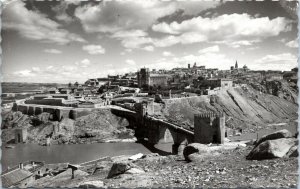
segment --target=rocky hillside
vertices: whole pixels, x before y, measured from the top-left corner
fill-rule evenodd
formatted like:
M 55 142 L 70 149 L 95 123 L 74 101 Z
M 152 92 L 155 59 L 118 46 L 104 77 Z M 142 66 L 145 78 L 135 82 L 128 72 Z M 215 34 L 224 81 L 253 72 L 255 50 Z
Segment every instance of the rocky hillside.
M 298 117 L 297 113 L 298 105 L 289 101 L 276 96 L 263 93 L 261 93 L 251 87 L 237 87 L 219 92 L 219 94 L 210 96 L 206 95 L 188 98 L 166 100 L 164 105 L 161 105 L 159 110 L 154 114 L 160 115 L 170 121 L 181 125 L 186 128 L 193 129 L 194 121 L 194 114 L 201 113 L 209 111 L 214 112 L 224 112 L 226 115 L 226 126 L 230 128 L 242 129 L 245 131 L 252 131 L 258 128 L 265 128 L 268 124 L 285 123 L 295 124 L 295 121 Z
M 61 122 L 55 121 L 51 121 L 51 117 L 49 113 L 43 113 L 37 116 L 32 116 L 24 115 L 20 112 L 10 112 L 3 117 L 2 132 L 2 142 L 6 143 L 6 142 L 10 143 L 14 142 L 14 137 L 15 129 L 20 128 L 27 128 L 28 134 L 28 142 L 38 143 L 44 145 L 47 137 L 51 137 L 51 144 L 72 143 L 81 143 L 102 142 L 113 139 L 118 139 L 133 138 L 134 132 L 126 127 L 129 125 L 127 120 L 114 115 L 109 109 L 98 109 L 85 113 L 75 121 L 74 120 L 65 118 Z M 59 128 L 55 134 L 54 127 Z
M 299 103 L 297 102 L 298 98 L 298 90 L 297 83 L 291 82 L 289 82 L 284 80 L 282 81 L 263 81 L 259 83 L 251 83 L 251 86 L 257 90 L 267 94 L 270 94 L 289 101 L 293 103 Z

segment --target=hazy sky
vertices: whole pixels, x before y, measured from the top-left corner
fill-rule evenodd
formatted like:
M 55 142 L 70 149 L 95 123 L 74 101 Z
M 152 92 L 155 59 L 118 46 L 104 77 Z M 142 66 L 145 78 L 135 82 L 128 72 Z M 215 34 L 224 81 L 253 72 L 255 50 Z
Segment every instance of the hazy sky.
M 229 69 L 237 60 L 241 68 L 245 64 L 251 69 L 289 70 L 297 65 L 297 19 L 285 10 L 279 2 L 266 1 L 258 2 L 225 2 L 167 1 L 138 0 L 93 2 L 65 1 L 56 2 L 38 1 L 17 1 L 4 4 L 2 15 L 2 69 L 3 81 L 32 82 L 52 82 L 65 83 L 78 81 L 83 82 L 89 78 L 102 77 L 111 74 L 120 74 L 131 71 L 135 72 L 142 67 L 170 69 L 176 67 L 187 67 L 187 63 L 200 65 L 204 65 L 209 68 Z

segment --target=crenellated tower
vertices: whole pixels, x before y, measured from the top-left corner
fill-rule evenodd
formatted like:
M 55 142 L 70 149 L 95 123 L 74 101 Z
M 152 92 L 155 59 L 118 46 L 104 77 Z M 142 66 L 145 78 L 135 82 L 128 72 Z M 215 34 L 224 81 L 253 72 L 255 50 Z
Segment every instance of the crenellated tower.
M 194 117 L 194 142 L 198 143 L 207 144 L 212 143 L 216 143 L 220 144 L 224 143 L 225 133 L 225 115 L 224 113 L 220 113 L 206 112 L 207 113 L 196 114 Z

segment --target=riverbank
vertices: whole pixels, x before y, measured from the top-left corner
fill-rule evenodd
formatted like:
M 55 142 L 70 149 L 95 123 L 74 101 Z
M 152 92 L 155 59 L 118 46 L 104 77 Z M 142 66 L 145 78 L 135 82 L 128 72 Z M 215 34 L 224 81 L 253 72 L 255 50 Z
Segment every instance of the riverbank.
M 26 144 L 22 146 L 18 145 L 10 150 L 16 152 L 11 154 L 4 152 L 6 160 L 10 160 L 14 158 L 19 162 L 23 162 L 20 156 L 23 152 L 28 155 L 33 155 L 24 161 L 30 160 L 41 161 L 36 158 L 49 158 L 39 171 L 38 176 L 34 179 L 26 182 L 26 187 L 33 187 L 37 188 L 50 187 L 64 187 L 71 188 L 90 185 L 101 187 L 123 187 L 127 188 L 146 187 L 151 187 L 155 188 L 164 187 L 193 187 L 223 188 L 234 187 L 257 188 L 276 187 L 295 188 L 297 183 L 298 173 L 298 164 L 297 157 L 288 155 L 273 159 L 267 159 L 258 161 L 246 159 L 247 156 L 254 147 L 253 141 L 231 142 L 227 139 L 225 143 L 221 145 L 209 144 L 208 145 L 198 144 L 199 154 L 191 154 L 185 149 L 182 155 L 172 155 L 168 154 L 162 155 L 155 153 L 143 143 L 113 143 L 91 144 L 63 145 L 55 145 L 46 147 L 36 146 L 44 151 L 32 151 L 33 147 Z M 285 130 L 281 133 L 289 133 L 285 137 L 294 137 L 294 135 Z M 59 157 L 56 162 L 51 162 L 55 157 Z M 102 156 L 97 153 L 102 152 Z M 277 145 L 273 148 L 277 149 Z
M 82 144 L 69 144 L 46 146 L 41 146 L 37 144 L 18 144 L 14 145 L 13 144 L 14 148 L 5 148 L 5 146 L 1 146 L 2 154 L 1 161 L 2 169 L 5 170 L 9 167 L 12 167 L 22 162 L 29 161 L 39 161 L 44 162 L 47 164 L 66 163 L 81 164 L 79 163 L 90 161 L 107 156 L 132 155 L 139 153 L 147 154 L 152 152 L 142 144 L 138 143 L 129 143 L 123 142 L 121 143 L 104 143 Z
M 210 156 L 199 161 L 187 163 L 183 157 L 175 155 L 161 156 L 157 154 L 148 154 L 139 159 L 133 160 L 129 160 L 131 156 L 126 155 L 114 157 L 108 157 L 101 160 L 80 166 L 79 170 L 75 174 L 75 178 L 71 180 L 71 170 L 67 169 L 63 172 L 57 175 L 37 180 L 29 186 L 40 188 L 43 187 L 77 187 L 85 183 L 97 183 L 104 187 L 123 187 L 127 188 L 146 187 L 151 187 L 155 188 L 164 187 L 203 187 L 214 188 L 243 187 L 247 188 L 270 187 L 276 187 L 295 188 L 297 184 L 297 179 L 298 175 L 297 170 L 297 158 L 286 158 L 257 161 L 246 160 L 245 156 L 249 153 L 253 146 L 248 146 L 244 148 L 237 148 L 230 150 L 226 150 L 215 156 Z M 134 167 L 135 172 L 131 171 L 124 174 L 117 175 L 112 178 L 106 178 L 110 174 L 113 163 L 120 162 L 127 162 Z

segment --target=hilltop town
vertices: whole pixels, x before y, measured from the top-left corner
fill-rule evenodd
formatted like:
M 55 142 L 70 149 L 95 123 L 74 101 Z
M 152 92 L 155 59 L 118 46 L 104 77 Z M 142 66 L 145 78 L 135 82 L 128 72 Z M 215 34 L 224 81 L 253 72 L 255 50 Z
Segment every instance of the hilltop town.
M 1 62 L 1 187 L 6 188 L 220 188 L 296 188 L 299 175 L 298 170 L 299 146 L 298 61 L 299 39 L 298 14 L 299 2 L 286 0 L 240 1 L 161 1 L 157 0 L 145 1 L 74 0 L 44 1 L 37 0 L 21 1 L 3 1 L 1 17 L 1 45 L 2 51 Z
M 145 181 L 140 186 L 154 185 L 159 186 L 165 181 L 159 180 L 158 176 L 153 174 L 156 169 L 150 165 L 152 161 L 156 161 L 157 167 L 163 161 L 169 167 L 182 158 L 189 162 L 203 161 L 201 153 L 205 152 L 206 156 L 215 156 L 216 162 L 225 154 L 226 163 L 230 162 L 230 153 L 234 154 L 238 159 L 242 159 L 239 167 L 248 164 L 249 160 L 243 160 L 250 151 L 249 159 L 269 159 L 269 155 L 253 155 L 253 142 L 257 139 L 256 146 L 261 142 L 261 137 L 268 141 L 269 137 L 264 135 L 277 131 L 274 136 L 288 140 L 291 148 L 295 150 L 294 139 L 288 137 L 294 137 L 297 132 L 297 97 L 298 93 L 297 82 L 297 68 L 285 72 L 277 71 L 252 71 L 245 65 L 240 69 L 237 62 L 227 70 L 221 70 L 199 66 L 195 63 L 184 68 L 174 68 L 170 70 L 151 70 L 142 67 L 137 73 L 129 73 L 122 75 L 108 76 L 104 78 L 92 78 L 81 84 L 77 82 L 62 86 L 37 88 L 22 93 L 22 99 L 16 97 L 21 93 L 3 93 L 1 98 L 17 99 L 12 102 L 4 104 L 3 112 L 2 133 L 2 141 L 7 148 L 14 148 L 15 144 L 31 143 L 47 146 L 63 144 L 85 144 L 109 142 L 135 142 L 143 144 L 153 152 L 170 156 L 162 157 L 157 154 L 136 155 L 139 160 L 131 161 L 124 165 L 120 162 L 131 160 L 137 157 L 125 156 L 107 158 L 101 158 L 91 162 L 83 162 L 77 165 L 69 164 L 49 164 L 34 161 L 24 162 L 13 168 L 7 167 L 2 177 L 6 186 L 18 186 L 22 187 L 31 186 L 39 187 L 50 186 L 62 186 L 72 187 L 76 186 L 97 185 L 96 181 L 82 183 L 83 178 L 93 179 L 99 174 L 104 178 L 100 181 L 100 186 L 120 186 L 108 178 L 130 171 L 131 174 L 143 173 Z M 190 182 L 171 175 L 168 184 L 172 186 L 189 186 L 196 181 Z M 162 143 L 172 143 L 167 152 L 159 151 L 155 146 Z M 290 157 L 291 165 L 296 152 L 290 150 L 283 153 L 285 157 Z M 116 177 L 130 188 L 133 183 L 122 177 Z M 275 180 L 265 183 L 256 183 L 256 186 L 274 186 Z M 253 184 L 251 173 L 246 178 L 244 185 Z M 256 166 L 268 166 L 273 165 L 273 160 Z M 186 164 L 181 164 L 174 169 L 187 169 Z M 208 170 L 212 169 L 209 162 L 203 162 Z M 168 174 L 168 167 L 164 167 L 162 174 Z M 15 174 L 22 175 L 19 180 L 13 179 Z M 226 174 L 228 170 L 222 169 L 217 171 Z M 100 164 L 105 171 L 97 171 Z M 285 171 L 294 171 L 291 166 Z M 121 166 L 123 171 L 115 173 Z M 228 163 L 223 166 L 231 169 Z M 233 181 L 233 185 L 239 186 L 237 182 Z M 197 146 L 198 143 L 209 146 Z M 283 179 L 279 179 L 278 183 L 283 183 Z M 104 177 L 105 173 L 110 176 Z M 213 178 L 210 176 L 205 179 Z

